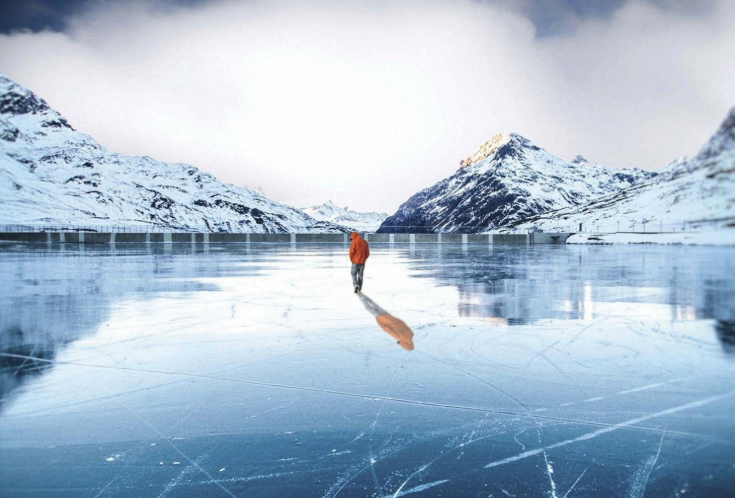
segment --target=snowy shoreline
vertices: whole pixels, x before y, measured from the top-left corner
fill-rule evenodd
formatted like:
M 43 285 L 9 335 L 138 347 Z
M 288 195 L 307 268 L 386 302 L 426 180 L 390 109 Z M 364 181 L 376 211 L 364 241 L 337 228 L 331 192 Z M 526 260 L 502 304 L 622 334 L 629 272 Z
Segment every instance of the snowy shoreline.
M 611 245 L 616 244 L 650 244 L 673 245 L 700 245 L 723 246 L 735 246 L 735 229 L 723 230 L 704 232 L 670 233 L 580 233 L 571 235 L 565 243 L 569 244 Z

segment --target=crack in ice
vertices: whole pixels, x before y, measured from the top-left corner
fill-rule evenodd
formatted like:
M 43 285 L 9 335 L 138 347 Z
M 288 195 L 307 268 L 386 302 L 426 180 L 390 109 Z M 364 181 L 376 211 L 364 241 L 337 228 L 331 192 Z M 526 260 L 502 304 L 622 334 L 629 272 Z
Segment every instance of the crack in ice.
M 549 460 L 546 451 L 543 451 L 544 460 L 546 465 L 546 473 L 548 477 L 550 482 L 551 492 L 551 498 L 558 498 L 556 491 L 556 484 L 553 478 L 554 469 Z
M 643 467 L 639 472 L 631 487 L 630 494 L 631 498 L 643 498 L 648 481 L 654 469 L 660 455 L 666 432 L 663 432 L 661 436 L 656 453 L 648 459 Z
M 184 453 L 175 445 L 171 441 L 168 437 L 167 437 L 155 427 L 128 407 L 123 405 L 124 408 L 139 420 L 159 435 L 163 439 L 177 452 L 191 464 L 204 474 L 227 494 L 233 498 L 237 498 L 234 494 L 218 482 L 196 462 L 194 461 Z
M 585 468 L 578 478 L 575 481 L 569 489 L 563 496 L 562 498 L 567 498 L 570 492 L 574 489 L 576 485 L 581 479 L 588 469 L 589 468 Z

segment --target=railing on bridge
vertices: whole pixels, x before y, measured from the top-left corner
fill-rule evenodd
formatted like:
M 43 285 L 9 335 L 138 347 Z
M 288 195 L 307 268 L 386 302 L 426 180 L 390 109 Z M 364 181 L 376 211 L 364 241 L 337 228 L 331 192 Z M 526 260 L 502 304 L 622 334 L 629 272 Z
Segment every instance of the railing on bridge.
M 735 216 L 715 219 L 668 222 L 653 220 L 641 220 L 641 222 L 583 223 L 564 225 L 553 225 L 551 229 L 545 227 L 544 232 L 561 233 L 663 233 L 709 231 L 731 228 L 735 228 Z M 200 226 L 185 226 L 181 227 L 154 225 L 131 225 L 49 224 L 0 224 L 0 232 L 81 232 L 114 233 L 230 233 L 234 232 L 220 227 Z M 451 233 L 456 234 L 501 233 L 519 234 L 537 231 L 533 228 L 518 229 L 490 228 L 486 226 L 470 226 L 433 230 L 425 226 L 402 226 L 381 226 L 382 233 Z M 360 232 L 375 233 L 377 229 L 373 226 L 356 227 Z M 318 232 L 309 229 L 308 233 L 331 233 L 328 231 Z
M 713 231 L 730 228 L 735 228 L 735 217 L 724 217 L 724 218 L 667 222 L 656 220 L 642 220 L 638 222 L 615 222 L 609 223 L 601 222 L 579 223 L 575 225 L 555 225 L 553 231 L 577 233 L 672 233 Z

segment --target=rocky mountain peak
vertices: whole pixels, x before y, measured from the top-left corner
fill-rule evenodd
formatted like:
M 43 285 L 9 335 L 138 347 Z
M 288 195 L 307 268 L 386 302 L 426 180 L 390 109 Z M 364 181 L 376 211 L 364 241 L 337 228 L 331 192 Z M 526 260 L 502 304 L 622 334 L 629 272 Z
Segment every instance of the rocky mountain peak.
M 74 130 L 64 117 L 49 107 L 45 100 L 41 99 L 32 92 L 13 81 L 0 73 L 0 114 L 7 118 L 11 118 L 28 114 L 41 115 L 40 125 L 44 128 L 65 128 Z
M 697 158 L 703 160 L 713 157 L 726 151 L 732 152 L 735 148 L 735 107 L 733 107 L 717 131 L 713 136 L 698 153 Z
M 718 130 L 717 134 L 728 134 L 732 137 L 735 133 L 735 107 L 732 107 L 727 117 Z
M 510 142 L 511 137 L 511 133 L 500 133 L 495 135 L 489 140 L 479 147 L 475 153 L 467 158 L 460 161 L 460 168 L 469 167 L 485 159 Z
M 578 155 L 570 161 L 572 164 L 581 165 L 585 165 L 589 163 L 588 159 L 581 155 Z
M 379 232 L 403 231 L 411 233 L 434 232 L 476 232 L 509 226 L 526 217 L 584 203 L 649 178 L 654 174 L 635 169 L 621 170 L 609 169 L 597 164 L 588 164 L 586 159 L 579 157 L 577 164 L 573 164 L 539 147 L 521 135 L 514 133 L 503 133 L 495 136 L 470 157 L 462 161 L 460 169 L 452 175 L 417 193 L 402 204 L 394 215 L 386 219 Z
M 46 111 L 50 109 L 47 103 L 28 90 L 19 85 L 0 73 L 0 114 L 22 115 L 23 114 L 37 114 Z
M 491 139 L 479 147 L 477 151 L 472 155 L 460 162 L 460 169 L 469 167 L 477 164 L 493 156 L 497 159 L 501 159 L 505 157 L 513 156 L 520 157 L 523 153 L 524 149 L 539 150 L 532 142 L 521 135 L 514 132 L 506 132 L 494 135 Z

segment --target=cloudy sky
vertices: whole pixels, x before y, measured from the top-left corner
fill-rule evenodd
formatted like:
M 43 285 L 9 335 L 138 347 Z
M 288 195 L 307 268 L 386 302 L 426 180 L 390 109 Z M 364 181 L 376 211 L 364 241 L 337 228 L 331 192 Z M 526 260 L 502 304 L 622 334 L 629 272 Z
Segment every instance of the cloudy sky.
M 461 160 L 496 133 L 515 130 L 551 152 L 571 160 L 577 153 L 607 166 L 658 169 L 680 156 L 694 154 L 716 129 L 735 100 L 735 0 L 165 0 L 5 0 L 0 21 L 0 71 L 38 93 L 82 131 L 87 132 L 111 150 L 192 164 L 228 182 L 261 188 L 268 197 L 299 207 L 331 200 L 354 209 L 394 212 L 410 195 L 453 173 Z

